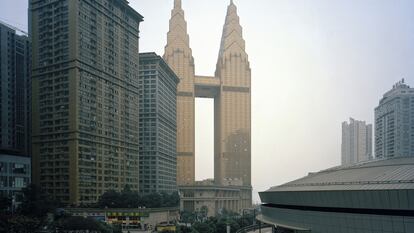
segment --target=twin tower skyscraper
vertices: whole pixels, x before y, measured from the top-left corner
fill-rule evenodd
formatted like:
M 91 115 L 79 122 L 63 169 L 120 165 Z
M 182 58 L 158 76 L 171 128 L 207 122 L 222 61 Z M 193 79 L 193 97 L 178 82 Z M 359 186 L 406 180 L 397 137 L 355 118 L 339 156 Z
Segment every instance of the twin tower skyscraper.
M 195 74 L 195 64 L 190 45 L 186 22 L 181 0 L 175 0 L 170 21 L 167 43 L 165 50 L 164 59 L 175 72 L 180 79 L 177 92 L 177 185 L 192 185 L 195 181 L 195 98 L 214 98 L 214 181 L 216 185 L 222 186 L 226 185 L 251 186 L 251 70 L 247 55 L 236 5 L 231 1 L 227 11 L 216 68 L 215 76 L 199 76 Z

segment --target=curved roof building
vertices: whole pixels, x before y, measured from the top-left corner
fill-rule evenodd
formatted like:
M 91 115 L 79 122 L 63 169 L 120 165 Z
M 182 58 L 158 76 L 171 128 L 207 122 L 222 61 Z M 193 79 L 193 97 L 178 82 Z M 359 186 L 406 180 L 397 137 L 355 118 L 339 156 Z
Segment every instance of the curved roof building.
M 303 232 L 330 233 L 334 232 L 383 233 L 388 232 L 409 233 L 414 232 L 414 158 L 404 157 L 361 163 L 349 166 L 341 166 L 315 173 L 311 173 L 305 177 L 279 186 L 273 187 L 266 191 L 260 193 L 262 204 L 262 215 L 258 217 L 261 221 L 274 225 L 284 232 Z

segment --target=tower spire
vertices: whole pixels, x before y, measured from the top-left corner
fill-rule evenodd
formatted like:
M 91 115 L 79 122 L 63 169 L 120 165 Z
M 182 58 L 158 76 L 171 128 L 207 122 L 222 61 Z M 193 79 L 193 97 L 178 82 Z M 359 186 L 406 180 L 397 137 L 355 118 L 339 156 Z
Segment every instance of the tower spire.
M 172 48 L 177 49 L 175 48 L 185 49 L 186 51 L 190 50 L 189 41 L 189 36 L 187 32 L 187 22 L 186 22 L 183 9 L 182 10 L 181 0 L 174 0 L 174 7 L 171 12 L 171 18 L 169 22 L 169 31 L 167 36 L 167 40 L 166 53 L 167 53 L 168 48 Z
M 182 6 L 181 2 L 182 4 L 181 0 L 174 0 L 174 7 L 175 9 L 183 7 Z
M 224 53 L 229 50 L 233 47 L 237 48 L 240 52 L 245 53 L 245 42 L 242 35 L 242 26 L 241 28 L 239 17 L 237 13 L 237 8 L 233 1 L 231 0 L 230 4 L 227 9 L 227 12 L 222 36 L 220 49 L 219 54 L 219 59 L 221 59 Z

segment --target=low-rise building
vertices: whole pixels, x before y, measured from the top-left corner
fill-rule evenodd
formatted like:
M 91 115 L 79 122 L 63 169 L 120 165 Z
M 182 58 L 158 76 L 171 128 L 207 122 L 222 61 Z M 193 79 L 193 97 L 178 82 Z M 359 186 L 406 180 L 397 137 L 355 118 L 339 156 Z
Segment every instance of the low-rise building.
M 179 186 L 180 200 L 180 211 L 196 212 L 200 212 L 204 206 L 208 208 L 207 217 L 214 216 L 224 210 L 232 211 L 237 213 L 241 213 L 242 209 L 248 208 L 251 206 L 250 199 L 251 187 L 249 186 L 231 185 L 235 182 L 238 185 L 237 181 L 227 181 L 228 185 L 216 185 L 213 180 L 196 181 L 194 185 L 185 185 Z
M 353 165 L 336 167 L 316 173 L 311 173 L 305 177 L 279 186 L 273 187 L 266 191 L 259 193 L 262 203 L 261 210 L 262 214 L 257 218 L 263 222 L 274 225 L 281 232 L 301 232 L 324 233 L 340 232 L 381 233 L 390 232 L 409 233 L 414 232 L 414 157 L 401 157 L 389 159 L 372 161 Z
M 27 157 L 5 152 L 0 152 L 0 196 L 5 196 L 12 197 L 21 191 L 21 189 L 27 186 L 31 181 L 31 161 L 30 157 Z
M 163 224 L 174 223 L 178 222 L 179 218 L 179 207 L 172 207 L 170 208 L 109 208 L 105 209 L 91 208 L 69 208 L 65 209 L 66 212 L 74 216 L 81 216 L 86 218 L 90 218 L 110 224 L 120 224 L 123 229 L 136 230 L 154 230 L 157 225 Z

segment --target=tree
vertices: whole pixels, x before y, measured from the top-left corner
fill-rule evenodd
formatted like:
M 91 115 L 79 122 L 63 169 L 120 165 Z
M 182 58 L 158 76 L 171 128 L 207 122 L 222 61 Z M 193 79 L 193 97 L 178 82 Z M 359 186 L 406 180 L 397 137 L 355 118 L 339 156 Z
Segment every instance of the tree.
M 4 219 L 4 225 L 0 223 L 0 232 L 17 233 L 35 233 L 40 228 L 41 224 L 40 220 L 36 218 L 18 215 L 14 215 L 16 216 L 9 216 L 9 218 Z
M 9 212 L 10 207 L 11 209 L 11 205 L 12 203 L 11 198 L 7 197 L 5 197 L 1 196 L 0 199 L 0 213 L 5 213 Z
M 46 217 L 46 214 L 53 211 L 55 209 L 61 204 L 57 201 L 51 198 L 46 194 L 41 191 L 36 185 L 32 184 L 22 190 L 23 198 L 22 202 L 19 206 L 18 211 L 21 214 L 25 216 L 29 216 L 33 217 L 42 218 Z
M 17 212 L 25 216 L 38 218 L 42 219 L 46 217 L 47 213 L 51 212 L 61 204 L 59 202 L 50 198 L 47 194 L 42 192 L 38 187 L 32 184 L 22 190 L 23 198 L 21 205 L 20 204 Z
M 180 214 L 181 221 L 185 223 L 191 223 L 191 224 L 195 222 L 196 218 L 195 214 L 191 212 L 187 211 L 182 211 Z
M 166 193 L 167 192 L 163 192 L 161 193 L 162 199 L 162 207 L 174 207 L 179 206 L 180 200 L 180 198 L 178 192 L 174 192 L 170 194 Z
M 149 208 L 157 208 L 162 207 L 162 204 L 163 202 L 161 194 L 157 193 L 155 193 L 145 196 L 146 198 L 146 202 L 144 206 L 148 207 Z
M 175 207 L 179 206 L 179 196 L 177 192 L 169 194 L 167 193 L 153 193 L 142 195 L 135 191 L 132 191 L 127 185 L 121 193 L 117 192 L 114 190 L 110 190 L 104 193 L 99 199 L 96 206 L 102 208 L 108 207 L 109 208 L 135 208 L 140 207 L 152 208 L 171 207 Z
M 212 224 L 197 222 L 193 224 L 192 228 L 198 232 L 203 233 L 215 233 L 216 231 L 216 229 L 214 225 Z
M 102 208 L 107 208 L 105 207 L 112 208 L 121 207 L 120 205 L 121 199 L 120 194 L 114 190 L 110 190 L 106 192 L 99 198 L 97 205 Z
M 200 216 L 202 220 L 203 221 L 207 219 L 208 215 L 208 207 L 206 206 L 202 206 L 200 209 Z

